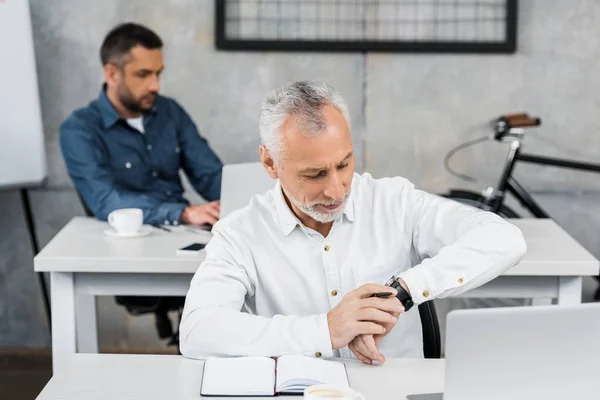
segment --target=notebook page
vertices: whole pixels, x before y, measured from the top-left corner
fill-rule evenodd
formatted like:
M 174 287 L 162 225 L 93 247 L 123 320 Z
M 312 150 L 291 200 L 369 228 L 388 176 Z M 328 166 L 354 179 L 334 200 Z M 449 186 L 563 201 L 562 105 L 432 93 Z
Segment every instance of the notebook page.
M 201 392 L 202 395 L 273 395 L 275 383 L 275 360 L 265 357 L 240 357 L 238 358 L 210 358 L 205 362 Z
M 277 392 L 302 392 L 305 387 L 317 384 L 328 384 L 349 387 L 349 384 L 344 364 L 340 362 L 331 361 L 302 356 L 283 356 L 278 358 L 277 363 Z

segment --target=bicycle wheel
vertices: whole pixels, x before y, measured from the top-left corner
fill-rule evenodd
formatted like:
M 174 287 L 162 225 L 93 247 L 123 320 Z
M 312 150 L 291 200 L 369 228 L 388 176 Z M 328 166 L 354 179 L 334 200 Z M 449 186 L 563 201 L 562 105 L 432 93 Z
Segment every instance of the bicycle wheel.
M 480 209 L 487 210 L 487 207 L 484 202 L 484 197 L 480 194 L 471 191 L 461 190 L 450 190 L 449 194 L 443 194 L 440 196 L 447 198 L 460 202 L 460 203 Z M 522 217 L 509 207 L 503 204 L 502 204 L 498 213 L 497 214 L 505 218 L 520 218 Z

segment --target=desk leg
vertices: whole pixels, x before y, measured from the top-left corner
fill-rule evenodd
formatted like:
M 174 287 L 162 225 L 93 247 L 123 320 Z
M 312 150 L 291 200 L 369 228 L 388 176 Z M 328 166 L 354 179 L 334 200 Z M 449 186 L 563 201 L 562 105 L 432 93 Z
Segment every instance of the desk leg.
M 72 354 L 76 353 L 75 316 L 75 301 L 74 278 L 72 273 L 60 272 L 51 272 L 51 279 L 52 336 L 52 345 L 53 375 L 66 367 Z
M 563 277 L 559 277 L 558 286 L 558 305 L 575 305 L 581 303 L 582 289 L 582 276 L 565 276 Z
M 78 294 L 76 297 L 76 321 L 77 343 L 77 348 L 79 353 L 98 353 L 97 320 L 96 297 L 92 295 L 86 295 Z

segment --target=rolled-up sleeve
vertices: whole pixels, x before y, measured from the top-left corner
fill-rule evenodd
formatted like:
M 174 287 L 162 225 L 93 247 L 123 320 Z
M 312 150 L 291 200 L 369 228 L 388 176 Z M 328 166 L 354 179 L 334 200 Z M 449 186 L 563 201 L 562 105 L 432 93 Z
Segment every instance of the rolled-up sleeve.
M 213 230 L 215 234 L 206 248 L 206 260 L 201 264 L 194 277 L 187 295 L 180 328 L 180 350 L 184 356 L 192 358 L 203 358 L 209 356 L 279 356 L 287 354 L 298 354 L 313 355 L 318 352 L 325 356 L 332 356 L 333 352 L 326 313 L 303 316 L 287 315 L 276 315 L 272 317 L 258 316 L 244 310 L 246 299 L 251 303 L 255 293 L 254 287 L 247 271 L 253 268 L 250 255 L 241 244 L 235 242 L 231 236 L 221 232 L 218 223 Z
M 407 215 L 403 216 L 410 221 L 409 227 L 412 231 L 413 249 L 423 262 L 399 274 L 406 283 L 416 304 L 439 297 L 455 296 L 484 284 L 502 274 L 518 263 L 528 249 L 521 230 L 491 212 L 483 211 L 434 195 L 416 189 L 411 185 L 405 185 L 400 191 L 399 201 L 406 205 Z

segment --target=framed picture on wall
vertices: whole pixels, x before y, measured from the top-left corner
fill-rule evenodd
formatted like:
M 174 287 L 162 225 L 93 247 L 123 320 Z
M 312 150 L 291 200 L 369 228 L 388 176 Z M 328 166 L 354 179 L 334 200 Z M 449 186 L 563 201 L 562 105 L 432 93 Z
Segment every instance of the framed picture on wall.
M 266 51 L 350 51 L 365 52 L 370 51 L 448 53 L 512 53 L 516 52 L 517 12 L 517 0 L 259 0 L 216 0 L 216 48 L 223 50 Z

